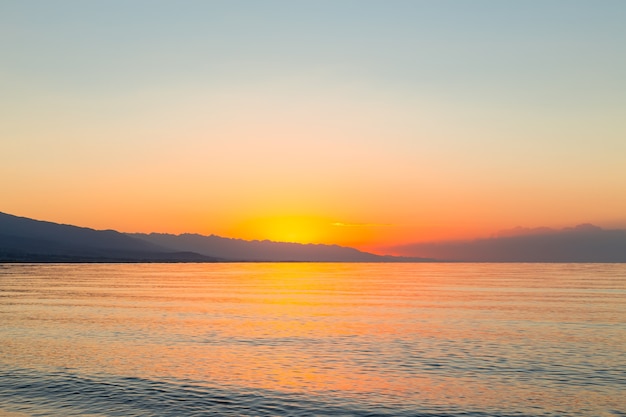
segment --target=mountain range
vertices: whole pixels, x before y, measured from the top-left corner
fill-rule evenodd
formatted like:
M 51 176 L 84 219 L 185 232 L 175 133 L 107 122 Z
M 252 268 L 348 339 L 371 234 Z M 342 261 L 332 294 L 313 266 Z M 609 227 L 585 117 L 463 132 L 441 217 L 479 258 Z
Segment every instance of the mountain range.
M 212 236 L 206 236 L 191 234 L 175 235 L 161 234 L 126 234 L 111 230 L 98 230 L 37 220 L 0 213 L 0 262 L 227 262 L 231 261 L 292 262 L 417 262 L 430 260 L 412 257 L 381 256 L 338 245 L 306 244 L 264 241 L 249 241 Z
M 626 263 L 626 230 L 616 229 L 604 229 L 591 224 L 582 224 L 577 226 L 560 229 L 545 228 L 524 228 L 520 227 L 500 232 L 492 237 L 460 241 L 445 241 L 418 243 L 388 248 L 393 253 L 399 253 L 408 256 L 422 256 L 435 258 L 444 261 L 491 262 L 536 262 L 599 263 Z
M 431 261 L 460 262 L 626 262 L 626 230 L 608 230 L 589 224 L 561 229 L 539 228 L 517 228 L 500 232 L 492 237 L 470 240 L 417 243 L 387 248 L 390 252 L 403 256 L 384 256 L 335 245 L 295 243 L 234 239 L 212 235 L 143 233 L 126 234 L 113 230 L 99 230 L 20 217 L 0 212 L 0 262 L 427 262 Z
M 217 259 L 190 252 L 177 251 L 134 238 L 113 230 L 98 230 L 31 219 L 0 213 L 0 261 L 27 262 L 204 262 L 217 261 Z

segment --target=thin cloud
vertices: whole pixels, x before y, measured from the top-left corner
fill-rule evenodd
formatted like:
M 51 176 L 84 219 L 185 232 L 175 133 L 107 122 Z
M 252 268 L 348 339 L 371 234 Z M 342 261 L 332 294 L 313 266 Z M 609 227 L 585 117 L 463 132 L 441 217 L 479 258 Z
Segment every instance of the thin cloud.
M 394 226 L 393 224 L 371 223 L 351 223 L 335 222 L 330 224 L 333 226 L 340 227 L 385 227 Z

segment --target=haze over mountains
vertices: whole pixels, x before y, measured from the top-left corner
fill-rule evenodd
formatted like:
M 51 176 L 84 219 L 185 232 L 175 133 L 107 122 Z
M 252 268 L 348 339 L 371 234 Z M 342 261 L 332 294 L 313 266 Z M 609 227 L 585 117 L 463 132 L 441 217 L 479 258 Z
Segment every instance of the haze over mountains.
M 517 228 L 503 231 L 492 237 L 472 240 L 418 243 L 390 248 L 393 252 L 408 256 L 423 256 L 446 260 L 478 262 L 613 262 L 621 263 L 626 261 L 626 230 L 608 230 L 589 224 L 584 224 L 562 229 L 540 228 Z
M 263 241 L 248 241 L 201 235 L 125 234 L 111 230 L 100 231 L 87 228 L 36 220 L 0 213 L 0 261 L 12 262 L 205 262 L 228 261 L 265 261 L 274 262 L 293 261 L 316 262 L 410 262 L 424 261 L 424 259 L 381 256 L 335 245 L 309 245 Z
M 518 228 L 501 232 L 492 237 L 473 240 L 419 243 L 388 248 L 392 252 L 404 256 L 383 256 L 335 245 L 305 244 L 265 241 L 252 241 L 194 234 L 126 234 L 111 230 L 99 230 L 36 220 L 0 213 L 0 262 L 217 262 L 222 261 L 295 262 L 419 262 L 438 261 L 483 262 L 626 262 L 626 230 L 607 230 L 588 224 L 558 230 L 547 228 L 526 229 Z
M 149 234 L 130 234 L 128 235 L 160 246 L 167 247 L 181 251 L 188 251 L 224 259 L 268 262 L 277 261 L 332 262 L 408 262 L 427 261 L 429 260 L 413 257 L 382 256 L 360 251 L 353 248 L 334 245 L 289 243 L 285 242 L 261 241 L 250 241 L 220 237 L 215 235 L 207 236 L 196 234 L 185 234 L 177 235 L 153 233 Z

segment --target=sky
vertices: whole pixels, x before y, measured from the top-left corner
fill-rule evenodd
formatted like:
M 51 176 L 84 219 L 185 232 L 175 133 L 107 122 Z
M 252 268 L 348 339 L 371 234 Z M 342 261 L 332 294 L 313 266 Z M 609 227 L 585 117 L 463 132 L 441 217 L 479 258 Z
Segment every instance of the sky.
M 626 228 L 626 4 L 623 0 L 435 1 L 316 0 L 312 1 L 169 1 L 149 0 L 67 1 L 0 0 L 0 212 L 95 228 L 134 232 L 197 233 L 239 238 L 342 244 L 369 250 L 407 243 L 481 237 L 515 227 L 566 227 L 586 222 L 609 228 Z

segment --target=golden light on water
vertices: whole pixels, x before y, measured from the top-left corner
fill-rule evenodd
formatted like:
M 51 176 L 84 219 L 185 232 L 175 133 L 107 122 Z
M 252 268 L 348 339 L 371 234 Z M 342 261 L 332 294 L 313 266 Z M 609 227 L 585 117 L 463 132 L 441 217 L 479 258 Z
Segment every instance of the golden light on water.
M 111 393 L 124 399 L 126 415 L 144 414 L 150 404 L 177 411 L 166 415 L 200 415 L 209 407 L 220 407 L 215 415 L 229 415 L 240 406 L 244 389 L 247 407 L 263 407 L 267 398 L 273 407 L 295 407 L 294 415 L 332 415 L 340 406 L 349 415 L 360 415 L 352 409 L 392 408 L 394 415 L 413 415 L 430 410 L 488 410 L 490 415 L 535 414 L 536 409 L 563 416 L 598 416 L 625 407 L 618 380 L 624 336 L 617 330 L 623 324 L 624 288 L 622 264 L 430 264 L 226 263 L 222 264 L 172 264 L 10 265 L 0 285 L 0 291 L 12 297 L 0 297 L 4 321 L 0 331 L 0 375 L 13 396 L 0 395 L 0 408 L 19 399 L 60 409 L 106 410 L 112 405 L 108 394 L 100 399 L 91 392 Z M 25 379 L 13 385 L 15 371 Z M 582 382 L 592 378 L 592 388 Z

